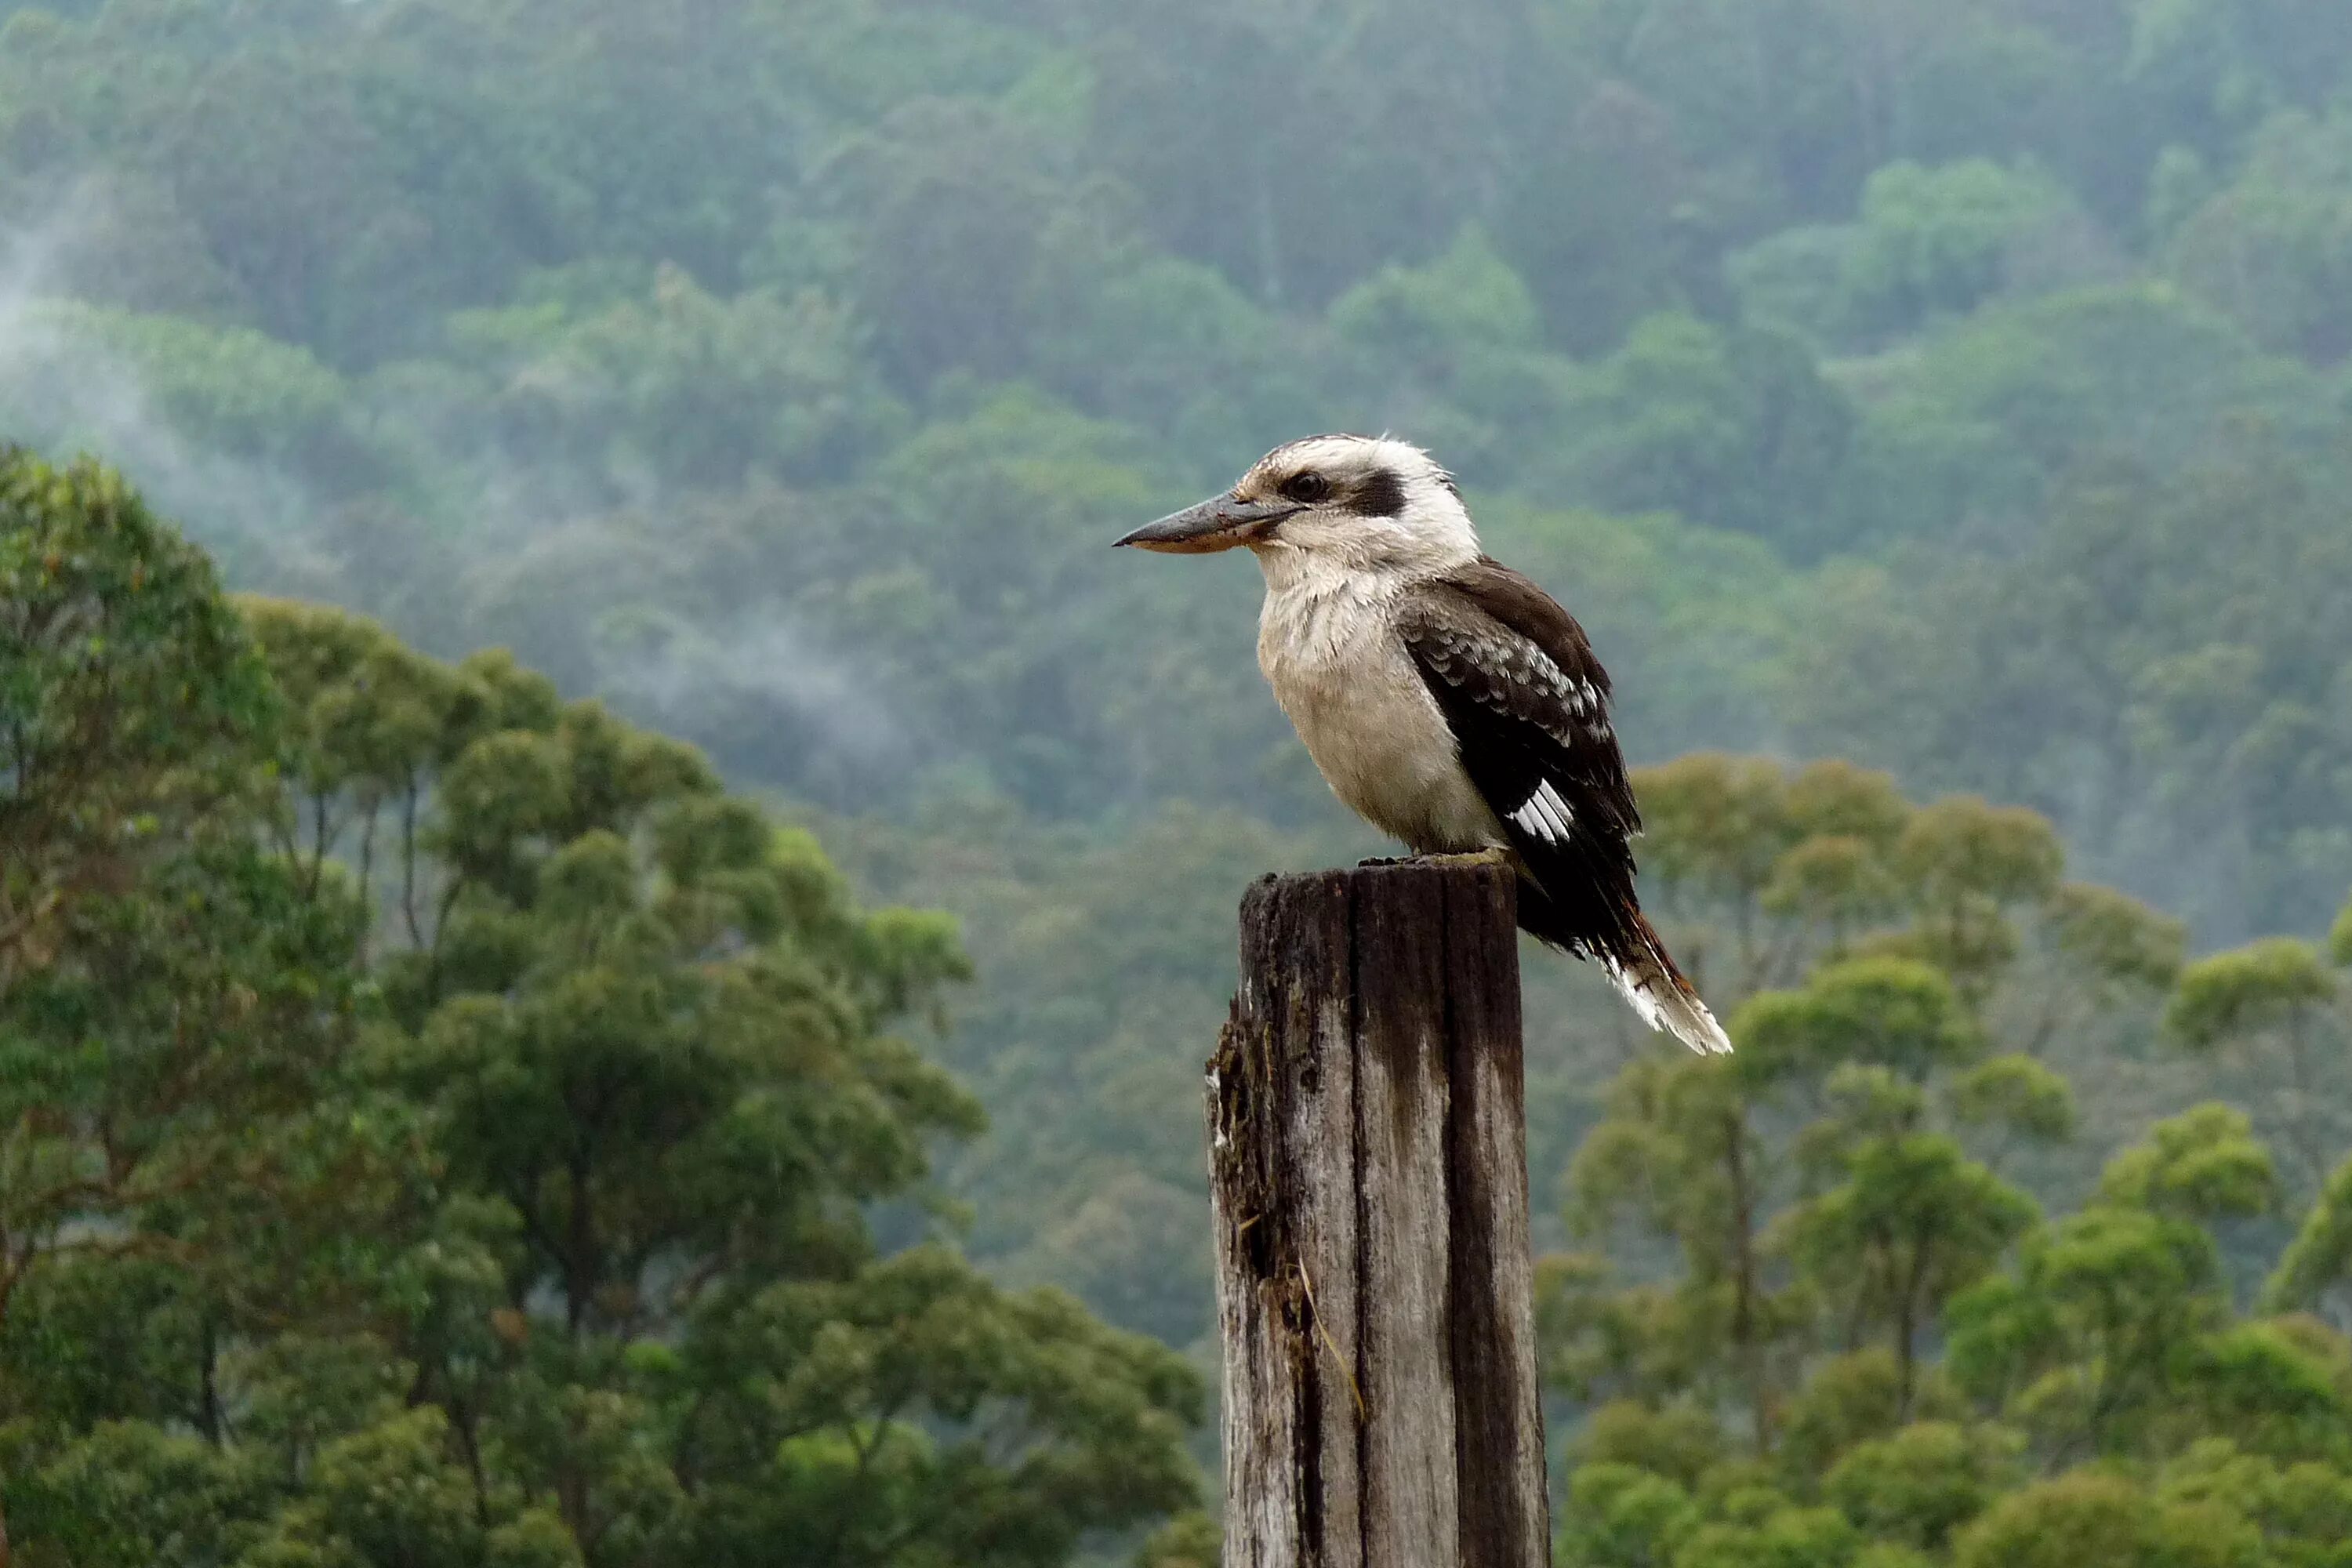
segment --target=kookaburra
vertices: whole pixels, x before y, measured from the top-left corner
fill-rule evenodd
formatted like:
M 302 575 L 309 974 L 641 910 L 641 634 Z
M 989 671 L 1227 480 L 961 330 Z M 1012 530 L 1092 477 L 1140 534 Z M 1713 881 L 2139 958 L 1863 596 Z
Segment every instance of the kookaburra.
M 1333 435 L 1290 442 L 1258 460 L 1229 492 L 1126 534 L 1118 544 L 1182 554 L 1250 548 L 1267 584 L 1257 645 L 1260 667 L 1325 779 L 1346 805 L 1422 856 L 1502 852 L 1519 873 L 1518 922 L 1540 940 L 1599 963 L 1644 1021 L 1704 1053 L 1728 1052 L 1729 1042 L 1639 908 L 1630 842 L 1641 826 L 1609 711 L 1610 683 L 1579 623 L 1531 580 L 1486 556 L 1451 477 L 1419 448 L 1393 439 Z

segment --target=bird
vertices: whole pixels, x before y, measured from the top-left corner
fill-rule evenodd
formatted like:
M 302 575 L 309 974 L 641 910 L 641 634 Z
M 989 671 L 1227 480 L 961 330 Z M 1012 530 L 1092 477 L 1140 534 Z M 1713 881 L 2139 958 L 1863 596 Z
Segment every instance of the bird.
M 1261 669 L 1323 777 L 1342 804 L 1419 856 L 1501 858 L 1517 870 L 1518 925 L 1546 944 L 1598 964 L 1642 1019 L 1704 1055 L 1728 1054 L 1731 1043 L 1639 906 L 1632 843 L 1642 825 L 1611 714 L 1611 682 L 1580 622 L 1533 581 L 1486 554 L 1454 477 L 1420 447 L 1393 437 L 1332 434 L 1290 441 L 1259 458 L 1227 492 L 1129 531 L 1118 546 L 1182 555 L 1248 548 L 1262 568 L 1265 587 L 1256 650 Z

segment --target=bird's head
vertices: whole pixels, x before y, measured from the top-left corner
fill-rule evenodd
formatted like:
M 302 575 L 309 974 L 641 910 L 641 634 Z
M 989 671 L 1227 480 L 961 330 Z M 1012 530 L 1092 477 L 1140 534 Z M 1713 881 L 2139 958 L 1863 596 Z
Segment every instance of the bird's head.
M 1265 455 L 1225 494 L 1135 530 L 1114 542 L 1163 552 L 1201 554 L 1244 545 L 1258 552 L 1271 573 L 1282 557 L 1309 558 L 1346 571 L 1442 570 L 1473 560 L 1480 553 L 1475 529 L 1448 474 L 1423 451 L 1400 440 L 1328 434 L 1291 442 Z

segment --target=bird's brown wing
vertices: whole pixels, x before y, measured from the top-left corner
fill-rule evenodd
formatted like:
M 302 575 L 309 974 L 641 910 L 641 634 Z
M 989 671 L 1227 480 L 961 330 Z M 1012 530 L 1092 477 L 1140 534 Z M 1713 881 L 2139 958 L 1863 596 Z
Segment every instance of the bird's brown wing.
M 1564 945 L 1604 950 L 1630 933 L 1638 917 L 1630 838 L 1639 831 L 1639 816 L 1609 713 L 1610 683 L 1577 621 L 1528 578 L 1485 559 L 1414 589 L 1401 606 L 1400 629 L 1409 651 L 1448 723 L 1469 776 L 1507 829 L 1550 910 L 1527 909 L 1529 929 Z

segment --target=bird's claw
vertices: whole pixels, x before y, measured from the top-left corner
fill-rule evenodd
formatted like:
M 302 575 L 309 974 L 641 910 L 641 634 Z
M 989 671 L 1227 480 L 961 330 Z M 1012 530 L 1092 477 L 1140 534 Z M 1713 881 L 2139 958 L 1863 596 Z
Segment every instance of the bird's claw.
M 1507 864 L 1508 853 L 1497 847 L 1470 852 L 1422 854 L 1401 858 L 1380 858 L 1359 860 L 1359 869 L 1402 866 L 1418 866 L 1433 867 L 1464 866 L 1482 867 Z

